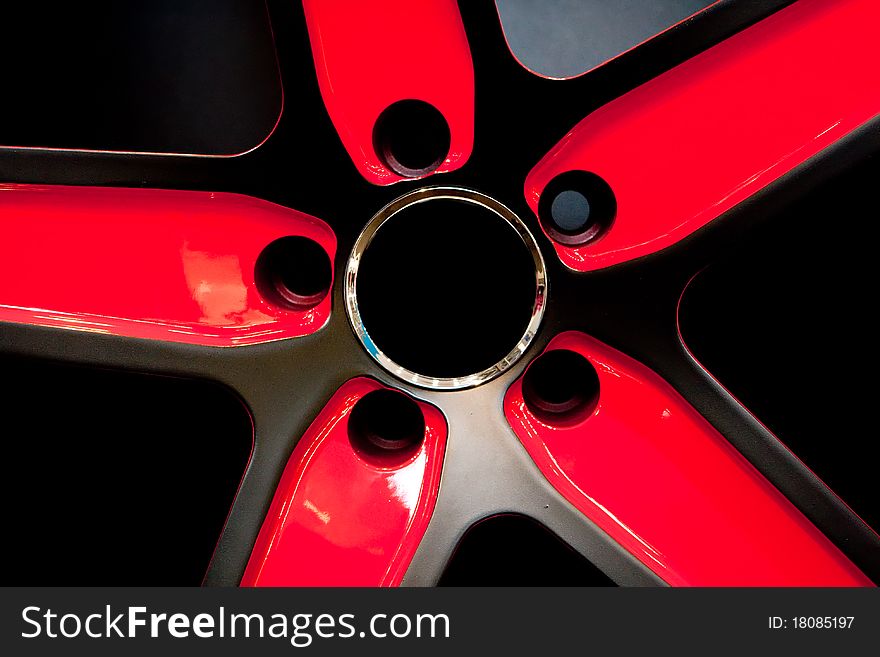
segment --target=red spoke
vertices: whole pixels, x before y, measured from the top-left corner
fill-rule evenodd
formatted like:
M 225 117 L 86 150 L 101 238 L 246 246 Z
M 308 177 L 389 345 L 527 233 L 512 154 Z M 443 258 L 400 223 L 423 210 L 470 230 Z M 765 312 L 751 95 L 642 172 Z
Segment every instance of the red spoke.
M 584 334 L 569 331 L 552 340 L 545 353 L 574 352 L 588 361 L 583 366 L 594 380 L 591 394 L 577 394 L 579 389 L 546 391 L 529 392 L 529 372 L 512 385 L 505 398 L 505 412 L 510 424 L 544 475 L 570 502 L 665 581 L 674 585 L 850 586 L 871 584 L 861 572 L 667 383 L 644 366 Z
M 474 127 L 474 74 L 468 42 L 455 0 L 379 0 L 368 2 L 357 0 L 303 0 L 321 93 L 330 116 L 344 145 L 358 170 L 371 183 L 385 185 L 402 180 L 455 170 L 466 162 L 472 151 Z M 395 166 L 395 141 L 413 143 L 425 139 L 427 161 L 410 165 L 403 156 Z M 441 146 L 426 131 L 431 118 L 431 107 L 441 115 L 439 130 L 448 130 L 445 144 Z M 382 122 L 373 130 L 384 111 L 389 108 L 395 116 L 388 116 L 388 134 L 382 134 Z M 419 101 L 430 106 L 397 106 L 401 102 Z M 430 157 L 436 145 L 438 159 Z M 388 137 L 387 150 L 380 142 Z
M 610 103 L 580 122 L 532 171 L 525 184 L 526 198 L 547 229 L 550 224 L 548 203 L 538 203 L 547 185 L 557 176 L 572 171 L 590 171 L 608 184 L 616 197 L 616 216 L 591 234 L 553 243 L 564 264 L 580 272 L 600 269 L 661 250 L 686 237 L 870 120 L 880 111 L 880 68 L 875 64 L 880 56 L 876 28 L 880 21 L 880 6 L 872 0 L 801 0 Z M 834 44 L 833 52 L 817 44 Z
M 417 441 L 401 446 L 367 427 L 368 436 L 356 434 L 352 420 L 356 407 L 372 393 L 391 390 L 371 379 L 360 378 L 347 382 L 328 403 L 295 448 L 283 475 L 256 543 L 242 582 L 243 586 L 393 586 L 399 584 L 429 523 L 438 491 L 447 430 L 442 412 L 427 403 L 414 401 L 400 393 L 392 393 L 418 409 L 423 419 Z M 379 422 L 397 421 L 389 411 Z
M 266 202 L 236 194 L 177 191 L 8 185 L 0 187 L 0 214 L 4 238 L 0 245 L 0 274 L 5 282 L 0 293 L 0 321 L 186 343 L 219 346 L 245 345 L 312 334 L 327 323 L 332 305 L 326 290 L 310 289 L 310 295 L 298 296 L 281 282 L 258 285 L 257 261 L 267 246 L 282 238 L 305 238 L 304 245 L 327 260 L 327 290 L 331 284 L 336 240 L 331 228 L 316 218 Z

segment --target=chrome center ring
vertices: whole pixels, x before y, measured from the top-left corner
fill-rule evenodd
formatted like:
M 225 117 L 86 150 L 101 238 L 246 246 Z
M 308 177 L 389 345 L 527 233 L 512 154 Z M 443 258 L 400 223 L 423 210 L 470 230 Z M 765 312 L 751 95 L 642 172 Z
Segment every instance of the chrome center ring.
M 452 390 L 474 387 L 495 378 L 518 361 L 533 341 L 544 315 L 548 291 L 548 284 L 545 263 L 534 237 L 519 217 L 503 204 L 488 196 L 470 189 L 450 187 L 426 187 L 406 194 L 389 203 L 373 216 L 357 238 L 348 260 L 344 278 L 344 298 L 347 316 L 354 332 L 370 356 L 391 374 L 416 386 L 433 389 Z M 493 364 L 478 371 L 460 376 L 433 376 L 414 371 L 394 361 L 376 343 L 364 323 L 358 299 L 358 276 L 363 257 L 374 238 L 386 223 L 405 209 L 438 200 L 462 202 L 488 210 L 507 224 L 521 239 L 534 264 L 534 299 L 525 329 L 518 341 L 505 356 Z

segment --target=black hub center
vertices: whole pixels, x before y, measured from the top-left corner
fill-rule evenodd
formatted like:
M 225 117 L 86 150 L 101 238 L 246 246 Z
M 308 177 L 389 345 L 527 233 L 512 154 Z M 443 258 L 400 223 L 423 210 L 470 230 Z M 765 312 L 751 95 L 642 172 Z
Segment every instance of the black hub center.
M 519 344 L 532 321 L 538 287 L 535 256 L 515 225 L 489 208 L 463 199 L 439 197 L 407 205 L 384 221 L 368 244 L 360 260 L 355 289 L 360 318 L 370 340 L 394 363 L 423 376 L 448 379 L 476 374 L 499 363 Z

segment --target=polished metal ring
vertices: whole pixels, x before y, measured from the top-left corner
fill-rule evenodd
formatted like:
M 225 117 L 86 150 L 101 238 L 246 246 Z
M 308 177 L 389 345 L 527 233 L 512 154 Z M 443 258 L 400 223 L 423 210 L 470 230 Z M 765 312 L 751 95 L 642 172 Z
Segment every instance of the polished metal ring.
M 548 284 L 544 259 L 532 234 L 516 214 L 498 201 L 478 192 L 464 188 L 451 187 L 422 188 L 406 194 L 389 203 L 371 218 L 355 242 L 346 267 L 344 287 L 344 297 L 347 315 L 352 328 L 366 350 L 383 368 L 395 376 L 419 387 L 441 390 L 454 390 L 474 387 L 495 378 L 518 361 L 533 341 L 544 314 L 548 290 Z M 487 209 L 510 224 L 524 242 L 534 261 L 536 289 L 534 302 L 529 322 L 522 337 L 513 348 L 503 359 L 481 371 L 460 377 L 432 377 L 409 370 L 390 359 L 373 341 L 362 321 L 356 294 L 358 271 L 361 259 L 373 238 L 384 223 L 406 208 L 433 200 L 455 200 L 470 203 Z

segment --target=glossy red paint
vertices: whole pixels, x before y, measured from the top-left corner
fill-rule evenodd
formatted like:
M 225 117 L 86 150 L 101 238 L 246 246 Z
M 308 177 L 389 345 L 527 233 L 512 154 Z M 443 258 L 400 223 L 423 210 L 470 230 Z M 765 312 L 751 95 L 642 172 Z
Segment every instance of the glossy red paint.
M 327 110 L 345 147 L 358 170 L 372 184 L 387 185 L 404 179 L 383 165 L 373 147 L 373 126 L 382 111 L 397 101 L 412 99 L 428 102 L 444 115 L 451 131 L 451 144 L 447 157 L 434 173 L 456 170 L 466 162 L 473 148 L 474 116 L 474 73 L 469 47 L 456 0 L 370 0 L 303 0 L 319 85 Z
M 553 339 L 546 349 L 568 349 L 586 357 L 598 373 L 600 388 L 598 405 L 589 417 L 572 426 L 556 427 L 535 419 L 523 400 L 521 379 L 512 384 L 504 400 L 507 420 L 549 482 L 592 521 L 667 583 L 678 586 L 871 586 L 870 581 L 692 407 L 653 371 L 583 333 L 567 332 Z
M 880 4 L 872 0 L 801 0 L 602 107 L 582 121 L 549 152 L 528 176 L 525 186 L 526 199 L 536 213 L 541 192 L 553 177 L 568 170 L 587 170 L 600 176 L 613 188 L 617 201 L 617 217 L 605 235 L 581 247 L 554 245 L 564 265 L 579 271 L 595 270 L 654 253 L 681 240 L 873 118 L 880 110 L 880 42 L 877 38 Z
M 331 399 L 299 442 L 289 460 L 255 545 L 241 584 L 245 586 L 394 586 L 399 584 L 425 531 L 433 511 L 438 490 L 447 433 L 445 420 L 439 410 L 427 403 L 419 402 L 426 424 L 425 439 L 417 453 L 397 467 L 382 467 L 366 462 L 354 451 L 348 437 L 348 419 L 356 402 L 367 394 L 386 387 L 372 379 L 358 378 L 347 382 Z
M 308 310 L 287 310 L 266 301 L 255 286 L 254 266 L 260 251 L 275 239 L 289 235 L 308 237 L 321 245 L 333 260 L 337 242 L 328 225 L 310 216 L 260 200 L 236 194 L 181 191 L 49 186 L 0 185 L 0 279 L 0 321 L 167 341 L 216 346 L 247 345 L 311 334 L 327 323 L 331 309 L 330 295 Z

